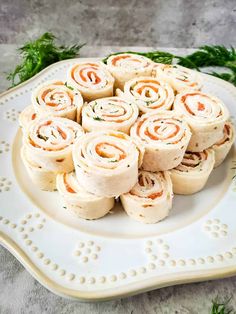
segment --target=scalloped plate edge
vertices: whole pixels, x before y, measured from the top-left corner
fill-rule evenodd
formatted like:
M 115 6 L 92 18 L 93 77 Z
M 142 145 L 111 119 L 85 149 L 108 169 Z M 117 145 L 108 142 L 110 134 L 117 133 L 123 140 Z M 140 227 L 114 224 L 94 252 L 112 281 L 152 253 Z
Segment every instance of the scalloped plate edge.
M 9 237 L 0 231 L 0 243 L 8 250 L 12 253 L 31 275 L 47 289 L 56 294 L 63 297 L 79 299 L 82 301 L 105 301 L 117 298 L 126 297 L 161 288 L 173 285 L 183 284 L 204 281 L 209 280 L 213 280 L 230 277 L 236 275 L 236 267 L 229 267 L 219 268 L 212 270 L 206 270 L 182 272 L 175 274 L 166 275 L 162 277 L 158 277 L 158 281 L 154 278 L 141 281 L 137 283 L 129 284 L 119 289 L 118 288 L 102 290 L 101 292 L 85 292 L 66 288 L 56 283 L 50 279 L 42 272 L 34 264 L 26 253 Z

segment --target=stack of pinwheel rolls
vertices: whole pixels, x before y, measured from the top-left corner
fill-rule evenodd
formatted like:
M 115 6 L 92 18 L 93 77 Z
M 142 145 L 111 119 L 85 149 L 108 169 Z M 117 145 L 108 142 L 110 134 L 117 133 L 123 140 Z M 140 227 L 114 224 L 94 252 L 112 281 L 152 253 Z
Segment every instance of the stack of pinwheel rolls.
M 115 130 L 123 132 L 129 134 L 130 129 L 137 119 L 139 114 L 138 108 L 135 102 L 127 100 L 117 97 L 108 97 L 104 98 L 101 98 L 84 105 L 82 112 L 82 124 L 83 128 L 87 131 L 106 130 Z
M 157 223 L 168 216 L 172 206 L 174 194 L 193 194 L 203 189 L 214 168 L 220 165 L 226 157 L 235 139 L 235 131 L 226 106 L 219 98 L 201 91 L 203 77 L 195 71 L 176 65 L 156 64 L 144 56 L 131 53 L 121 53 L 108 57 L 105 63 L 94 61 L 76 61 L 68 68 L 66 81 L 57 80 L 46 82 L 33 91 L 30 105 L 23 110 L 18 119 L 23 132 L 22 160 L 32 181 L 42 190 L 52 191 L 57 189 L 65 205 L 66 210 L 73 212 L 76 216 L 85 219 L 97 219 L 103 217 L 113 208 L 115 198 L 120 200 L 125 211 L 131 218 L 143 223 Z
M 75 168 L 72 159 L 72 146 L 84 132 L 81 126 L 77 123 L 69 119 L 51 116 L 41 117 L 32 122 L 26 132 L 24 132 L 23 139 L 22 158 L 32 180 L 37 185 L 42 189 L 49 190 L 55 190 L 55 179 L 57 173 L 64 171 L 69 172 Z M 54 180 L 51 180 L 53 176 Z
M 138 171 L 140 156 L 140 151 L 136 145 L 129 136 L 124 133 L 116 131 L 99 131 L 85 134 L 73 147 L 73 157 L 77 178 L 80 178 L 81 185 L 90 192 L 100 196 L 111 197 L 116 197 L 130 190 L 136 183 L 138 179 Z
M 190 139 L 191 137 L 191 133 L 189 127 L 185 121 L 180 118 L 174 111 L 164 111 L 157 114 L 146 114 L 142 115 L 131 129 L 131 137 L 144 146 L 145 150 L 142 166 L 142 169 L 149 171 L 163 171 L 171 169 L 177 166 L 182 160 Z
M 115 79 L 115 88 L 123 89 L 126 82 L 134 78 L 141 76 L 151 76 L 153 68 L 153 62 L 149 59 L 143 56 L 129 53 L 121 53 L 108 57 L 107 61 L 107 68 Z
M 74 88 L 61 81 L 52 81 L 44 84 L 38 87 L 32 94 L 32 98 L 31 100 L 34 107 L 35 112 L 40 115 L 45 114 L 49 114 L 57 116 L 66 118 L 80 122 L 81 118 L 81 111 L 83 104 L 83 99 L 79 91 L 74 90 Z
M 172 191 L 172 183 L 170 177 L 169 171 L 159 172 L 151 172 L 140 170 L 139 172 L 138 181 L 134 187 L 127 193 L 121 195 L 121 202 L 125 210 L 130 217 L 138 221 L 145 223 L 155 223 L 163 219 L 168 215 L 172 205 L 173 192 Z
M 174 193 L 179 194 L 192 194 L 197 192 L 201 190 L 205 185 L 209 177 L 209 176 L 213 169 L 215 162 L 215 154 L 213 149 L 207 149 L 201 152 L 186 152 L 182 161 L 178 166 L 170 171 L 173 185 L 173 189 Z
M 75 213 L 78 217 L 91 220 L 92 219 L 97 219 L 105 215 L 113 208 L 114 204 L 114 197 L 100 197 L 96 195 L 89 192 L 85 189 L 83 187 L 77 178 L 74 172 L 70 173 L 62 173 L 57 175 L 57 188 L 59 192 L 63 198 L 65 203 L 68 208 Z
M 80 62 L 73 65 L 69 70 L 67 76 L 67 81 L 68 85 L 77 90 L 80 91 L 85 101 L 91 101 L 100 98 L 106 97 L 113 96 L 114 83 L 114 79 L 110 72 L 107 70 L 102 62 Z
M 19 117 L 19 123 L 24 132 L 28 128 L 31 122 L 36 119 L 43 116 L 50 115 L 67 118 L 76 121 L 80 124 L 81 118 L 81 112 L 83 104 L 83 99 L 79 91 L 74 89 L 65 82 L 54 80 L 56 81 L 48 81 L 34 90 L 31 96 L 31 105 L 27 106 L 21 113 Z
M 160 64 L 156 64 L 153 68 L 153 73 L 152 71 L 153 76 L 170 84 L 174 90 L 178 93 L 184 90 L 189 89 L 196 90 L 200 90 L 202 86 L 202 79 L 200 75 L 197 71 L 186 68 L 178 65 Z
M 216 168 L 217 167 L 223 162 L 230 150 L 230 149 L 234 142 L 235 138 L 235 133 L 233 125 L 230 121 L 227 121 L 224 126 L 223 135 L 221 139 L 212 146 L 213 151 L 214 149 L 215 155 L 215 163 L 214 167 Z
M 229 118 L 229 114 L 228 110 L 221 100 L 214 96 L 198 91 L 187 90 L 177 95 L 174 104 L 174 111 L 178 114 L 182 116 L 189 125 L 191 129 L 192 135 L 188 146 L 188 150 L 195 152 L 200 152 L 208 148 L 218 141 L 222 139 L 223 130 L 226 122 Z
M 136 103 L 139 106 L 140 114 L 147 113 L 152 113 L 150 112 L 156 113 L 165 110 L 170 110 L 174 101 L 174 92 L 171 86 L 167 83 L 161 80 L 151 77 L 139 77 L 131 80 L 125 83 L 124 88 L 124 92 L 117 91 L 118 94 L 126 100 L 129 100 Z

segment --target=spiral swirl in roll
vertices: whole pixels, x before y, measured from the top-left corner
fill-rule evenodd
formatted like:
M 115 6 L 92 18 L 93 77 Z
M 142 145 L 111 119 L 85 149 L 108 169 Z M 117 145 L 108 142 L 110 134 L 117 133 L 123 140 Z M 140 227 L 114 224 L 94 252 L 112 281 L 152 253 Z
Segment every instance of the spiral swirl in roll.
M 174 111 L 178 114 L 182 115 L 189 125 L 192 132 L 192 136 L 188 148 L 188 150 L 195 152 L 199 152 L 210 147 L 211 146 L 222 138 L 223 130 L 225 123 L 229 117 L 229 113 L 228 110 L 221 100 L 214 96 L 198 91 L 186 91 L 177 95 L 174 104 Z
M 201 76 L 197 71 L 186 68 L 178 65 L 160 64 L 156 64 L 153 69 L 153 76 L 170 84 L 175 91 L 180 92 L 186 89 L 196 90 L 200 90 L 202 85 L 202 80 Z
M 84 132 L 81 126 L 75 122 L 68 119 L 51 116 L 43 117 L 36 120 L 31 124 L 28 131 L 24 136 L 23 144 L 26 150 L 27 158 L 32 162 L 50 171 L 61 172 L 61 171 L 68 172 L 73 170 L 74 168 L 72 157 L 72 146 Z
M 113 96 L 113 91 L 114 79 L 110 73 L 108 72 L 103 64 L 99 62 L 81 62 L 73 65 L 69 70 L 67 76 L 67 83 L 74 88 L 80 91 L 83 97 L 87 101 L 91 101 L 99 98 Z
M 209 176 L 213 169 L 215 161 L 215 155 L 213 149 L 208 149 L 201 152 L 195 152 L 195 153 L 187 151 L 184 156 L 182 162 L 175 168 L 170 171 L 172 180 L 174 193 L 179 194 L 192 194 L 197 192 L 201 190 L 205 185 L 207 181 Z
M 121 98 L 117 97 L 109 97 L 107 98 L 103 98 L 89 103 L 84 106 L 82 112 L 82 124 L 83 128 L 87 131 L 106 130 L 115 130 L 123 132 L 129 134 L 130 128 L 135 122 L 138 116 L 139 112 L 138 107 L 133 102 L 127 101 Z
M 38 87 L 32 94 L 32 98 L 31 98 L 34 109 L 38 114 L 49 114 L 57 116 L 66 118 L 80 122 L 82 105 L 83 105 L 83 99 L 79 91 L 74 90 L 74 88 L 70 86 L 65 84 L 61 81 L 52 81 L 44 84 Z
M 77 177 L 83 187 L 88 191 L 96 195 L 108 197 L 118 196 L 123 193 L 127 192 L 134 186 L 137 181 L 138 175 L 139 156 L 140 152 L 136 145 L 132 142 L 130 137 L 123 133 L 115 131 L 101 131 L 99 132 L 93 132 L 85 134 L 73 147 L 73 158 Z
M 227 121 L 225 124 L 223 132 L 223 136 L 222 136 L 221 140 L 220 140 L 212 146 L 213 151 L 214 149 L 215 155 L 215 163 L 214 167 L 216 168 L 217 167 L 223 162 L 230 150 L 234 142 L 235 138 L 235 132 L 233 124 L 231 122 Z
M 167 170 L 176 167 L 181 161 L 190 139 L 191 135 L 189 127 L 181 118 L 171 111 L 167 111 L 157 114 L 145 114 L 140 118 L 137 121 L 131 129 L 131 137 L 138 141 L 145 147 L 145 151 L 143 159 L 142 168 L 145 170 L 154 172 Z
M 135 102 L 138 106 L 141 113 L 154 112 L 156 113 L 162 110 L 167 110 L 171 109 L 171 107 L 174 101 L 174 94 L 173 90 L 169 84 L 163 81 L 156 79 L 152 77 L 140 77 L 131 80 L 125 83 L 124 89 L 124 93 L 123 95 L 124 99 L 128 99 Z
M 111 209 L 114 205 L 114 198 L 100 197 L 88 192 L 81 186 L 80 181 L 76 177 L 74 172 L 66 173 L 58 174 L 57 179 L 57 188 L 65 203 L 67 208 L 71 210 L 79 217 L 86 219 L 97 219 L 106 215 Z
M 145 223 L 155 223 L 167 217 L 172 206 L 173 191 L 172 190 L 172 184 L 169 173 L 167 171 L 154 173 L 141 170 L 139 172 L 138 181 L 134 187 L 127 193 L 121 195 L 121 201 L 124 208 L 128 215 L 132 218 L 138 221 Z
M 115 79 L 115 87 L 118 88 L 123 89 L 125 82 L 126 82 L 136 77 L 143 76 L 151 76 L 152 71 L 154 63 L 149 59 L 143 56 L 135 54 L 127 53 L 120 53 L 122 54 L 111 55 L 107 60 L 107 67 Z
M 26 107 L 25 108 L 20 114 L 19 117 L 19 124 L 23 131 L 23 132 L 27 131 L 28 128 L 31 122 L 35 120 L 39 117 L 39 114 L 36 113 L 33 106 L 31 105 L 30 105 Z

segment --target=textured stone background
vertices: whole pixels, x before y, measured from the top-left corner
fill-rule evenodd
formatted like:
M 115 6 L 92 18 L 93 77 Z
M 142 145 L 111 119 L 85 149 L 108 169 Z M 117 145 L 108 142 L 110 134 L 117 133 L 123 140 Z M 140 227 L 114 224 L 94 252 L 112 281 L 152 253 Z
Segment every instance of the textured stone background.
M 232 0 L 147 0 L 140 1 L 136 0 L 67 0 L 63 1 L 53 0 L 0 0 L 0 43 L 22 43 L 29 38 L 37 36 L 43 32 L 50 30 L 64 40 L 71 42 L 81 41 L 86 42 L 90 45 L 144 46 L 189 47 L 197 46 L 207 43 L 213 44 L 217 43 L 229 45 L 236 43 L 236 2 Z
M 38 36 L 46 31 L 51 31 L 66 43 L 86 42 L 90 45 L 125 46 L 176 47 L 194 47 L 204 44 L 215 44 L 236 45 L 236 0 L 197 0 L 148 0 L 139 1 L 135 0 L 109 0 L 105 1 L 93 0 L 83 1 L 75 0 L 67 1 L 49 0 L 45 1 L 35 0 L 28 1 L 24 0 L 0 0 L 0 91 L 8 87 L 4 72 L 8 72 L 13 67 L 17 60 L 15 51 L 16 45 L 20 45 L 27 40 Z M 0 248 L 0 314 L 57 314 L 92 313 L 137 314 L 141 313 L 176 314 L 200 314 L 210 313 L 211 300 L 218 295 L 224 297 L 232 296 L 232 304 L 236 309 L 236 277 L 228 279 L 165 288 L 125 299 L 103 303 L 90 303 L 86 304 L 61 298 L 49 292 L 33 279 L 7 250 Z M 82 51 L 82 55 L 96 56 L 111 50 L 104 48 L 86 48 Z

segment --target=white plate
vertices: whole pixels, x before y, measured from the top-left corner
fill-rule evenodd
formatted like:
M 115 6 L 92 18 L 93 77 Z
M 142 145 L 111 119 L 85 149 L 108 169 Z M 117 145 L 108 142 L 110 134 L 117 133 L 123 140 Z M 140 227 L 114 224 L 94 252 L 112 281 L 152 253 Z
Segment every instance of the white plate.
M 167 219 L 155 225 L 144 225 L 132 220 L 117 206 L 110 215 L 95 221 L 88 221 L 77 218 L 65 210 L 57 192 L 42 192 L 33 185 L 26 174 L 20 158 L 21 133 L 18 129 L 18 114 L 26 106 L 30 104 L 30 94 L 37 85 L 49 79 L 60 79 L 65 80 L 67 67 L 79 60 L 74 59 L 54 64 L 27 82 L 3 94 L 0 99 L 0 242 L 13 253 L 33 276 L 46 287 L 59 295 L 79 298 L 83 300 L 102 300 L 129 295 L 169 285 L 230 276 L 236 273 L 236 182 L 233 178 L 236 172 L 236 157 L 233 149 L 225 162 L 213 172 L 204 190 L 192 196 L 175 196 L 172 211 Z M 232 118 L 236 117 L 236 88 L 226 82 L 204 74 L 204 90 L 219 96 L 230 109 Z

